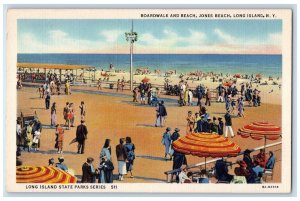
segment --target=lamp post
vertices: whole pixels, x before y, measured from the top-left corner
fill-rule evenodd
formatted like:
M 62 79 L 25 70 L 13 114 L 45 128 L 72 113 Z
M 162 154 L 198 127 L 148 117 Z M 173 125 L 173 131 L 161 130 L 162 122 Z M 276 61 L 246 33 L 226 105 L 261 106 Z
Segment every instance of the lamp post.
M 137 40 L 137 36 L 138 36 L 137 32 L 134 32 L 133 29 L 133 20 L 132 22 L 132 27 L 131 32 L 125 32 L 125 34 L 126 40 L 130 42 L 130 89 L 132 92 L 133 88 L 133 46 L 134 42 L 138 41 Z

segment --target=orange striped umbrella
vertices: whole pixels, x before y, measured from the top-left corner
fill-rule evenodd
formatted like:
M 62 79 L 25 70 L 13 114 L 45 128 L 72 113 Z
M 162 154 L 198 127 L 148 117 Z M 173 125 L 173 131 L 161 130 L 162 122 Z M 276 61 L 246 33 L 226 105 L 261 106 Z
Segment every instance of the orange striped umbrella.
M 224 137 L 219 135 L 208 133 L 192 133 L 180 138 L 173 143 L 173 148 L 177 151 L 185 154 L 189 154 L 201 157 L 232 157 L 236 156 L 241 152 L 241 148 L 238 145 Z
M 236 156 L 241 152 L 241 148 L 236 144 L 225 138 L 221 135 L 219 135 L 208 133 L 192 133 L 180 138 L 173 143 L 173 149 L 181 153 L 187 154 L 191 154 L 195 156 L 204 157 L 205 160 L 204 164 L 205 168 L 206 171 L 206 157 L 232 157 Z
M 242 128 L 238 130 L 237 134 L 244 138 L 246 138 L 250 137 L 253 139 L 258 140 L 265 139 L 265 147 L 266 145 L 266 140 L 276 140 L 280 138 L 281 136 L 281 128 L 270 123 L 265 121 L 260 121 L 262 122 L 254 122 L 250 124 L 246 125 Z
M 76 183 L 77 180 L 76 177 L 58 168 L 54 167 L 49 167 L 41 166 L 37 167 L 27 166 L 20 166 L 16 168 L 16 175 L 17 183 Z

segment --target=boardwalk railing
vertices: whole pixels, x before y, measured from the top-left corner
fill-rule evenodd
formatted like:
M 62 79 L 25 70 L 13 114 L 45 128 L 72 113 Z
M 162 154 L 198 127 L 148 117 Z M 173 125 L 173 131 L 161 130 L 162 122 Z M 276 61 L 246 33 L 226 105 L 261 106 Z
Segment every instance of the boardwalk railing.
M 197 168 L 197 167 L 201 168 L 199 167 L 212 163 L 216 162 L 216 161 L 221 159 L 222 158 L 217 158 L 215 159 L 204 162 L 199 163 L 187 166 L 187 169 Z M 164 173 L 166 176 L 166 181 L 169 182 L 170 182 L 170 177 L 172 180 L 172 175 L 181 171 L 181 168 L 173 170 L 172 170 L 164 172 Z M 256 147 L 258 148 L 251 149 L 252 152 L 257 151 L 261 149 L 271 147 L 276 146 L 280 144 L 282 144 L 281 140 L 280 142 L 278 142 L 266 145 L 267 146 Z M 237 155 L 239 156 L 244 154 L 244 152 L 241 152 Z M 228 157 L 223 157 L 226 158 Z

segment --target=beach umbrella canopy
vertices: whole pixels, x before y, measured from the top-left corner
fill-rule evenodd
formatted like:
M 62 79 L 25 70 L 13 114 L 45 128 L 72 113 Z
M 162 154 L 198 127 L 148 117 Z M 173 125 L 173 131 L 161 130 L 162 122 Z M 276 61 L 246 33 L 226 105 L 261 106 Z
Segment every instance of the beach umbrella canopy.
M 233 85 L 233 83 L 231 82 L 225 82 L 224 81 L 223 86 L 229 87 Z
M 276 140 L 280 138 L 281 136 L 281 128 L 272 124 L 268 122 L 253 122 L 253 123 L 246 125 L 242 128 L 238 130 L 237 134 L 244 138 L 246 138 L 250 137 L 257 140 L 261 140 L 261 139 L 265 138 L 269 140 Z
M 76 177 L 58 168 L 54 167 L 50 167 L 41 166 L 37 167 L 29 166 L 20 166 L 16 168 L 16 177 L 17 183 L 76 183 L 77 180 Z
M 214 134 L 208 133 L 192 133 L 180 138 L 173 143 L 173 149 L 181 153 L 194 155 L 200 157 L 234 157 L 238 155 L 241 151 L 241 148 L 235 143 L 222 136 Z
M 256 78 L 261 79 L 262 77 L 262 75 L 260 74 L 256 74 Z
M 142 80 L 143 83 L 146 83 L 150 81 L 150 79 L 146 77 L 145 76 Z
M 241 78 L 241 75 L 239 74 L 235 74 L 234 77 L 237 78 Z
M 244 138 L 246 138 L 250 137 L 253 139 L 258 140 L 265 139 L 265 145 L 263 146 L 266 146 L 266 140 L 276 140 L 280 138 L 281 136 L 281 128 L 277 126 L 265 121 L 260 121 L 262 122 L 254 122 L 250 124 L 244 126 L 243 128 L 239 129 L 238 130 L 237 134 Z

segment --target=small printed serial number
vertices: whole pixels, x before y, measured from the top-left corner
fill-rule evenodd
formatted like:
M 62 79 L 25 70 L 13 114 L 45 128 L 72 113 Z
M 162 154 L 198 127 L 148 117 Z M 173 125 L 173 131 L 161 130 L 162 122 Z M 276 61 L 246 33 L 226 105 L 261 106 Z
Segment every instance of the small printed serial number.
M 263 185 L 262 188 L 279 188 L 279 186 L 275 185 Z

